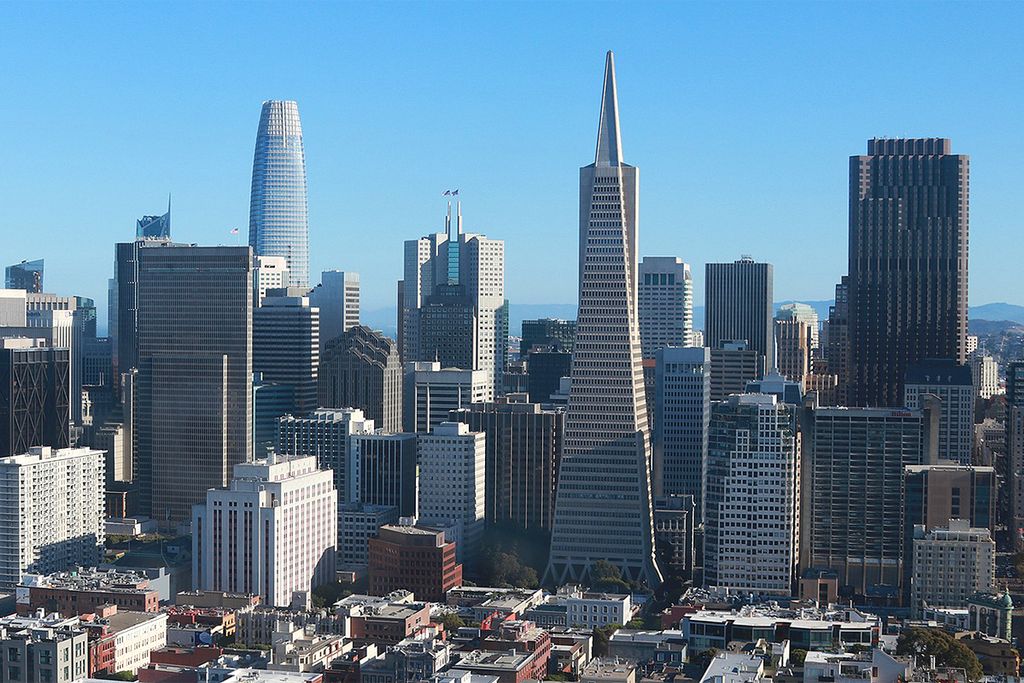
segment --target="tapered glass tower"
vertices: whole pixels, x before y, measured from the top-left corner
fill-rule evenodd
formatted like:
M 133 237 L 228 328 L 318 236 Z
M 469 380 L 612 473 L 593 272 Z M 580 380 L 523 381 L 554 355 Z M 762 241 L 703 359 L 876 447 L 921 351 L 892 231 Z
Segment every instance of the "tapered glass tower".
M 296 101 L 269 100 L 263 103 L 255 149 L 251 189 L 249 241 L 256 255 L 284 257 L 287 261 L 290 285 L 300 287 L 309 287 L 308 225 L 307 218 L 307 185 L 301 125 Z
M 607 56 L 595 163 L 580 169 L 580 217 L 579 306 L 563 454 L 559 474 L 550 558 L 545 580 L 556 584 L 587 579 L 594 562 L 604 559 L 619 567 L 625 576 L 655 585 L 662 579 L 654 557 L 650 475 L 650 454 L 637 303 L 637 212 L 638 170 L 622 161 L 613 55 L 610 51 Z

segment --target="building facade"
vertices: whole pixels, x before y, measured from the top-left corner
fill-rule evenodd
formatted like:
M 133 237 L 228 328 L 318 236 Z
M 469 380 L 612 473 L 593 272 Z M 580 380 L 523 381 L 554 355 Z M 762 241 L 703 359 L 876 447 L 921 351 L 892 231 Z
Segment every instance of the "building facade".
M 396 507 L 404 518 L 417 516 L 418 494 L 417 455 L 417 435 L 409 433 L 390 434 L 381 430 L 376 432 L 350 435 L 349 473 L 347 477 L 348 489 L 347 500 L 369 505 Z
M 307 185 L 302 131 L 297 103 L 293 101 L 270 100 L 263 103 L 254 152 L 249 221 L 249 244 L 256 256 L 280 256 L 287 260 L 290 285 L 309 288 L 309 265 L 307 203 Z
M 338 408 L 352 407 L 361 409 L 378 428 L 391 432 L 402 431 L 403 373 L 396 342 L 368 327 L 356 324 L 326 343 L 320 361 L 319 390 L 319 403 L 321 407 Z
M 321 333 L 321 348 L 355 326 L 360 325 L 360 280 L 359 273 L 334 270 L 322 271 L 320 283 L 309 292 L 310 303 L 320 309 Z
M 667 347 L 686 347 L 692 345 L 693 306 L 692 278 L 689 265 L 677 257 L 656 257 L 646 256 L 639 263 L 638 288 L 638 315 L 643 358 L 653 358 L 659 349 Z
M 963 366 L 967 359 L 968 245 L 969 206 L 969 158 L 952 152 L 952 141 L 941 138 L 870 139 L 865 154 L 850 157 L 849 306 L 850 406 L 901 406 L 904 399 L 903 381 L 909 365 L 930 358 L 948 358 Z
M 595 561 L 606 560 L 620 568 L 625 576 L 656 586 L 662 579 L 654 554 L 650 474 L 651 456 L 637 309 L 638 169 L 623 162 L 621 146 L 613 54 L 607 53 L 595 162 L 580 169 L 579 309 L 566 422 L 566 436 L 560 468 L 549 565 L 544 579 L 556 584 L 586 579 Z
M 707 263 L 705 270 L 705 345 L 712 349 L 720 348 L 725 341 L 746 341 L 748 349 L 755 351 L 759 354 L 762 373 L 774 357 L 773 310 L 773 265 L 766 263 L 758 263 L 748 256 L 731 263 Z
M 194 589 L 260 594 L 262 603 L 277 606 L 290 606 L 298 593 L 309 599 L 312 589 L 335 580 L 338 510 L 337 494 L 329 471 L 318 469 L 316 457 L 272 456 L 266 460 L 237 464 L 228 490 L 208 490 L 205 505 L 194 505 L 192 566 Z
M 798 559 L 800 468 L 800 446 L 796 426 L 796 408 L 765 394 L 741 394 L 712 406 L 705 485 L 704 585 L 760 595 L 791 596 L 793 592 Z
M 285 385 L 292 387 L 294 404 L 288 412 L 293 414 L 304 415 L 318 408 L 318 375 L 320 364 L 320 316 L 319 309 L 311 305 L 309 297 L 288 295 L 272 291 L 271 295 L 265 297 L 261 305 L 253 310 L 253 327 L 252 356 L 253 371 L 261 373 L 264 381 Z
M 4 331 L 0 327 L 0 457 L 27 452 L 31 446 L 47 445 L 56 448 L 67 448 L 70 444 L 70 410 L 69 405 L 70 375 L 69 350 L 45 346 L 43 340 L 25 337 L 3 338 Z
M 378 536 L 369 540 L 369 590 L 372 595 L 386 595 L 396 590 L 411 590 L 417 599 L 426 601 L 443 602 L 448 591 L 462 585 L 462 565 L 456 561 L 456 543 L 446 541 L 444 532 L 415 527 L 386 525 L 380 528 Z
M 422 434 L 430 432 L 442 422 L 449 420 L 450 411 L 493 400 L 492 384 L 484 371 L 453 368 L 443 368 L 439 362 L 417 362 L 406 364 L 404 379 L 405 406 L 404 411 L 405 431 Z
M 959 365 L 951 359 L 927 359 L 908 367 L 904 382 L 904 406 L 912 409 L 921 408 L 924 394 L 931 394 L 939 399 L 939 432 L 937 458 L 964 465 L 971 465 L 974 431 L 974 410 L 975 394 L 970 366 Z
M 989 592 L 994 588 L 996 546 L 988 528 L 973 528 L 967 520 L 949 519 L 947 527 L 926 531 L 923 526 L 915 526 L 913 544 L 913 569 L 911 583 L 911 607 L 915 615 L 920 615 L 923 607 L 934 606 L 966 608 L 970 598 L 979 592 Z

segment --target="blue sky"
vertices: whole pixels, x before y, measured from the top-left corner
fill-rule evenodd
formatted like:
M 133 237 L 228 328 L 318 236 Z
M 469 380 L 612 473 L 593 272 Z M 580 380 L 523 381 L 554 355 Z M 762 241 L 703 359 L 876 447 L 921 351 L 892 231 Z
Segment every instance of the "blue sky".
M 971 303 L 1021 302 L 1018 245 L 1024 223 L 1019 201 L 1024 185 L 1024 93 L 1022 83 L 1024 5 L 1004 3 L 615 3 L 590 1 L 565 3 L 85 3 L 6 3 L 0 6 L 0 150 L 0 254 L 3 263 L 45 257 L 47 290 L 105 298 L 115 241 L 131 238 L 138 215 L 160 212 L 172 192 L 174 237 L 203 244 L 233 243 L 232 226 L 246 233 L 251 162 L 261 100 L 298 99 L 306 138 L 312 271 L 335 267 L 362 273 L 364 308 L 392 307 L 401 266 L 401 242 L 442 227 L 444 188 L 461 188 L 466 228 L 506 240 L 508 295 L 514 303 L 572 302 L 575 297 L 578 167 L 593 160 L 604 51 L 615 50 L 625 159 L 641 168 L 641 254 L 681 256 L 694 265 L 701 297 L 703 264 L 748 254 L 775 264 L 777 299 L 828 299 L 846 263 L 848 156 L 862 153 L 870 136 L 946 136 L 971 159 Z

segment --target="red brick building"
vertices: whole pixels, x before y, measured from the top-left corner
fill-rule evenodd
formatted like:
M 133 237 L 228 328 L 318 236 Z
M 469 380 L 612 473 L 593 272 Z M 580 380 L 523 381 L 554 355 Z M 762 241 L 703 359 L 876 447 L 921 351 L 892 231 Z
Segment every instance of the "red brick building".
M 412 591 L 419 601 L 444 602 L 447 591 L 462 585 L 462 565 L 456 562 L 456 546 L 454 542 L 446 543 L 443 532 L 416 527 L 384 525 L 380 528 L 378 537 L 369 539 L 369 592 L 373 595 L 383 596 L 400 589 Z

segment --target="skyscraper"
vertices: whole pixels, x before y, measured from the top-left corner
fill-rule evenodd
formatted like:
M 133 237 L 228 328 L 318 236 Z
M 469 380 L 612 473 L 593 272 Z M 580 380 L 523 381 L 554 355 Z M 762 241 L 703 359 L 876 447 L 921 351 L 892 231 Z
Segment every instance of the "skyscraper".
M 288 412 L 297 415 L 304 415 L 318 407 L 318 381 L 320 341 L 320 324 L 319 309 L 310 305 L 309 297 L 295 295 L 296 291 L 275 292 L 265 298 L 262 306 L 253 310 L 253 338 L 252 355 L 253 371 L 262 373 L 262 380 L 291 386 L 294 390 L 294 401 Z
M 403 374 L 396 342 L 364 325 L 356 325 L 327 343 L 321 356 L 319 379 L 319 406 L 330 408 L 358 407 L 381 429 L 391 433 L 402 430 L 402 408 Z
M 668 346 L 681 347 L 691 346 L 692 340 L 692 280 L 690 266 L 677 257 L 647 257 L 642 258 L 639 267 L 638 302 L 639 321 L 643 358 L 654 358 L 657 350 Z
M 321 283 L 309 291 L 311 304 L 320 308 L 321 330 L 321 350 L 330 342 L 360 323 L 360 273 L 329 270 L 321 272 Z
M 44 259 L 25 261 L 7 267 L 5 274 L 5 287 L 11 289 L 20 289 L 30 292 L 39 293 L 43 291 Z
M 253 294 L 251 250 L 247 247 L 166 246 L 138 250 L 138 385 L 135 408 L 136 450 L 134 463 L 141 510 L 168 528 L 190 519 L 191 505 L 204 501 L 208 488 L 227 486 L 233 465 L 251 459 L 253 434 L 252 347 Z
M 307 186 L 302 133 L 297 103 L 293 101 L 270 100 L 263 103 L 254 154 L 249 221 L 249 243 L 257 256 L 283 256 L 287 261 L 290 285 L 309 288 L 309 262 L 307 208 Z
M 43 445 L 66 449 L 70 444 L 69 406 L 70 372 L 69 349 L 44 346 L 45 340 L 25 337 L 0 338 L 0 456 L 16 455 L 28 451 L 30 447 Z
M 651 459 L 637 310 L 638 168 L 623 163 L 613 55 L 607 53 L 595 162 L 580 169 L 579 308 L 563 454 L 559 475 L 549 566 L 545 574 L 546 581 L 558 584 L 587 577 L 594 562 L 604 559 L 619 567 L 625 576 L 655 585 L 662 579 L 654 554 L 650 469 Z
M 902 406 L 904 381 L 907 365 L 929 358 L 947 358 L 964 365 L 967 355 L 969 157 L 951 154 L 951 140 L 938 138 L 868 140 L 867 154 L 850 157 L 849 236 L 849 314 L 850 354 L 849 399 L 852 406 Z
M 745 256 L 732 263 L 706 263 L 705 288 L 705 344 L 713 350 L 719 348 L 724 341 L 746 341 L 750 349 L 760 354 L 763 364 L 772 365 L 773 359 L 773 264 L 755 262 L 751 257 Z
M 655 411 L 656 415 L 653 438 L 654 488 L 659 496 L 688 495 L 693 497 L 698 519 L 702 516 L 703 474 L 707 455 L 711 384 L 711 351 L 704 347 L 676 348 L 660 348 L 656 357 Z
M 922 407 L 924 396 L 930 394 L 940 399 L 938 458 L 965 465 L 971 465 L 974 433 L 974 387 L 969 365 L 958 365 L 953 359 L 924 359 L 908 367 L 904 381 L 904 406 L 912 409 Z

